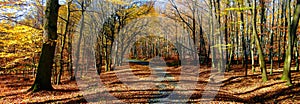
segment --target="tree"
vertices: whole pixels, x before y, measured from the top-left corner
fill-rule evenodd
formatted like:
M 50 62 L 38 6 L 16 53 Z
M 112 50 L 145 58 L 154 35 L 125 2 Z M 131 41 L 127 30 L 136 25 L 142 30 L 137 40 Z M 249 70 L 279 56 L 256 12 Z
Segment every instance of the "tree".
M 274 27 L 275 15 L 275 6 L 273 6 L 272 9 L 272 17 L 271 26 L 270 41 L 270 47 L 269 56 L 269 60 L 271 64 L 271 66 L 270 64 L 271 68 L 270 75 L 274 74 L 273 73 L 273 46 L 274 42 L 273 44 L 273 38 L 275 33 L 273 27 Z M 274 0 L 272 4 L 275 5 L 275 1 Z
M 268 80 L 267 75 L 265 62 L 264 57 L 261 46 L 257 33 L 256 28 L 256 2 L 257 1 L 253 0 L 253 11 L 252 9 L 253 14 L 251 15 L 253 15 L 253 19 L 252 23 L 253 27 L 253 37 L 255 38 L 257 49 L 259 56 L 259 60 L 260 66 L 262 73 L 262 78 L 263 82 L 266 82 Z
M 57 50 L 56 56 L 57 56 L 56 60 L 57 60 L 56 65 L 58 69 L 57 72 L 58 74 L 56 78 L 54 79 L 57 79 L 56 82 L 58 85 L 60 82 L 61 76 L 63 72 L 64 66 L 65 64 L 69 64 L 66 66 L 68 66 L 72 65 L 71 61 L 66 61 L 68 60 L 72 60 L 71 53 L 68 49 L 69 48 L 71 48 L 71 44 L 66 44 L 72 42 L 72 40 L 71 38 L 74 33 L 75 32 L 71 30 L 75 30 L 76 26 L 74 25 L 78 24 L 81 18 L 81 12 L 76 10 L 78 9 L 76 6 L 73 2 L 73 0 L 66 0 L 66 4 L 61 6 L 59 10 L 58 29 L 59 27 L 58 34 L 62 34 L 58 37 Z M 73 74 L 72 67 L 68 67 L 69 72 L 72 77 Z M 68 56 L 66 60 L 64 56 Z M 68 51 L 66 52 L 63 50 L 68 50 Z
M 288 14 L 288 43 L 288 47 L 286 51 L 286 55 L 285 57 L 283 73 L 281 79 L 287 81 L 286 85 L 292 85 L 291 76 L 291 70 L 290 72 L 291 67 L 292 55 L 294 43 L 296 39 L 296 34 L 299 20 L 300 12 L 300 0 L 297 0 L 296 9 L 295 9 L 292 22 L 291 21 L 291 8 L 290 6 L 291 0 L 288 0 L 287 4 Z M 298 60 L 298 57 L 297 58 Z
M 83 36 L 83 33 L 84 35 L 83 31 L 85 27 L 85 16 L 84 14 L 88 6 L 90 6 L 91 2 L 90 0 L 79 0 L 81 1 L 77 1 L 80 6 L 81 10 L 80 9 L 81 13 L 81 20 L 80 24 L 79 37 L 76 48 L 77 50 L 75 52 L 76 59 L 74 65 L 76 65 L 74 74 L 71 78 L 71 80 L 75 80 L 76 75 L 77 77 L 77 72 L 80 68 L 79 69 L 80 64 L 79 66 L 80 52 L 81 48 L 80 48 L 83 38 L 82 40 Z
M 58 13 L 59 7 L 58 0 L 47 0 L 46 9 L 45 8 L 44 34 L 44 40 L 42 48 L 42 53 L 40 58 L 36 76 L 36 78 L 33 85 L 32 86 L 28 91 L 30 91 L 32 90 L 33 92 L 43 90 L 53 90 L 53 88 L 51 84 L 51 72 L 53 65 L 54 62 L 53 62 L 56 44 L 57 36 L 58 38 L 57 31 L 57 27 Z
M 248 62 L 248 57 L 246 51 L 247 51 L 246 48 L 246 44 L 244 34 L 245 36 L 244 32 L 245 34 L 244 29 L 245 25 L 244 20 L 244 15 L 241 11 L 240 14 L 241 25 L 240 23 L 241 27 L 240 25 L 241 30 L 240 28 L 241 33 L 242 43 L 242 47 L 244 55 L 243 60 L 243 65 L 245 68 L 245 76 L 247 76 L 247 70 L 248 66 L 247 68 Z M 242 3 L 238 3 L 240 9 L 241 7 L 242 9 L 243 4 L 244 6 L 243 1 Z
M 126 5 L 120 5 L 121 8 L 117 8 L 114 13 L 107 18 L 103 24 L 102 30 L 103 32 L 104 37 L 101 38 L 106 42 L 102 45 L 104 45 L 105 67 L 105 71 L 112 71 L 112 58 L 111 53 L 113 49 L 115 39 L 119 36 L 117 36 L 124 27 L 133 20 L 148 15 L 155 12 L 153 8 L 154 3 L 152 2 L 146 2 L 145 4 L 139 5 L 139 6 L 135 4 L 130 6 Z M 114 62 L 121 61 L 123 61 L 118 59 L 118 56 Z M 117 50 L 118 52 L 118 48 L 116 48 Z

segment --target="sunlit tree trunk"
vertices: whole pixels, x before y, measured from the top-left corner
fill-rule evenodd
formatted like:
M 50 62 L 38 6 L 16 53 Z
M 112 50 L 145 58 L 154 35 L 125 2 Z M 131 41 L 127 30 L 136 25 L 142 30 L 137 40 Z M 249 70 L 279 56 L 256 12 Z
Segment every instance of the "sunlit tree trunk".
M 299 45 L 299 41 L 297 37 L 295 43 L 294 41 L 295 47 L 294 45 L 295 50 L 294 48 L 295 54 L 296 67 L 296 71 L 299 72 L 299 51 L 298 47 Z
M 210 10 L 210 20 L 209 18 L 210 22 L 210 41 L 211 41 L 209 49 L 210 48 L 209 50 L 212 50 L 210 51 L 212 63 L 212 67 L 215 68 L 215 58 L 214 53 L 215 55 L 214 47 L 212 47 L 210 46 L 214 44 L 214 27 L 213 12 L 213 3 L 212 2 L 214 1 L 209 0 Z
M 257 1 L 253 0 L 253 11 L 252 9 L 253 15 L 252 13 L 253 17 L 253 22 L 252 20 L 253 28 L 253 33 L 256 43 L 258 53 L 259 57 L 260 69 L 261 67 L 262 74 L 262 78 L 263 82 L 266 82 L 268 80 L 267 76 L 267 72 L 265 62 L 264 57 L 260 43 L 257 33 L 256 28 L 256 2 Z
M 295 11 L 293 16 L 293 20 L 291 22 L 291 8 L 290 6 L 291 0 L 288 0 L 287 4 L 288 16 L 288 34 L 288 47 L 286 51 L 286 57 L 285 57 L 283 73 L 281 79 L 287 81 L 287 85 L 292 85 L 291 76 L 291 64 L 292 58 L 291 60 L 293 49 L 294 43 L 296 38 L 296 34 L 299 20 L 300 12 L 300 0 L 297 0 L 297 3 Z
M 251 43 L 250 41 L 251 45 L 251 62 L 252 72 L 255 72 L 255 61 L 254 57 L 255 43 L 255 38 L 254 40 L 255 36 L 253 34 L 251 37 Z M 253 24 L 252 23 L 252 25 L 253 25 Z

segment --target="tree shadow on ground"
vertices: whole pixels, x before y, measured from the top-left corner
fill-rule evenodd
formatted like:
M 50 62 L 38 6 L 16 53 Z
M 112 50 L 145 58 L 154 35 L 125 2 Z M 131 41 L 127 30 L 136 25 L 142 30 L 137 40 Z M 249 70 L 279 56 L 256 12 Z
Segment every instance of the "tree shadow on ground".
M 12 93 L 2 96 L 0 96 L 0 99 L 6 97 L 15 96 L 21 94 L 25 94 L 26 92 L 25 90 L 24 92 L 20 92 Z
M 223 91 L 217 91 L 218 93 L 214 96 L 213 94 L 204 96 L 201 94 L 204 92 L 200 92 L 195 94 L 193 94 L 190 98 L 193 100 L 188 102 L 191 103 L 198 103 L 197 100 L 194 99 L 201 99 L 201 102 L 209 102 L 209 100 L 218 101 L 231 101 L 243 103 L 247 102 L 246 100 L 239 97 L 231 93 Z M 209 90 L 212 91 L 214 90 Z M 211 98 L 213 99 L 210 99 Z
M 259 103 L 270 102 L 274 102 L 274 103 L 282 101 L 289 98 L 294 98 L 294 96 L 289 96 L 291 95 L 295 95 L 300 93 L 300 88 L 299 90 L 300 84 L 294 84 L 296 85 L 285 88 L 277 90 L 271 91 L 269 91 L 265 93 L 251 97 L 247 98 L 246 100 L 250 103 Z M 277 99 L 281 96 L 283 96 L 283 98 Z M 300 99 L 294 99 L 296 100 L 300 100 Z M 299 89 L 294 89 L 297 88 Z
M 240 83 L 244 80 L 246 79 L 244 78 L 250 78 L 254 79 L 261 78 L 261 74 L 251 74 L 253 75 L 241 76 L 236 76 L 230 77 L 220 82 L 217 83 L 221 83 L 224 84 L 220 86 L 223 87 L 224 87 L 231 84 L 236 83 Z M 276 77 L 276 75 L 279 75 L 283 72 L 273 72 L 273 75 L 271 75 Z
M 52 91 L 61 92 L 77 92 L 81 90 L 77 89 L 55 89 Z
M 53 103 L 73 103 L 71 104 L 77 103 L 75 104 L 80 103 L 89 103 L 83 98 L 85 97 L 79 96 L 75 97 L 69 98 L 58 99 L 50 100 L 39 102 L 33 102 L 34 104 L 38 104 Z

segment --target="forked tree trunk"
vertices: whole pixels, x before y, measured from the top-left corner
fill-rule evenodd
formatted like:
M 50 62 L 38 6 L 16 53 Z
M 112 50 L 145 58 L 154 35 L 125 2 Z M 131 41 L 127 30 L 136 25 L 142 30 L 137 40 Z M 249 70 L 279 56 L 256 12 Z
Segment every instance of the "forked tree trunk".
M 288 43 L 288 47 L 286 51 L 286 57 L 285 57 L 283 73 L 281 79 L 287 81 L 286 85 L 292 85 L 291 76 L 291 70 L 290 72 L 291 66 L 291 60 L 293 49 L 294 44 L 296 37 L 296 33 L 298 25 L 300 12 L 300 0 L 297 0 L 297 3 L 295 11 L 293 17 L 292 24 L 291 21 L 291 17 L 290 19 L 291 13 L 290 6 L 291 0 L 288 0 L 287 4 L 288 14 Z

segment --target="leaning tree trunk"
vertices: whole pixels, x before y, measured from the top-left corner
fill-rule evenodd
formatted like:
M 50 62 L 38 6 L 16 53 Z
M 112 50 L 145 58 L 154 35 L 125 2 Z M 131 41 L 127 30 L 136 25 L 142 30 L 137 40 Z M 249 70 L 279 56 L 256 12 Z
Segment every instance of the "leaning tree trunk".
M 256 27 L 256 2 L 257 1 L 253 0 L 253 22 L 252 20 L 253 28 L 253 33 L 256 43 L 257 49 L 259 56 L 259 60 L 260 66 L 262 73 L 262 78 L 263 82 L 266 82 L 268 80 L 267 75 L 266 67 L 264 58 L 262 50 L 259 39 L 257 34 Z
M 66 22 L 65 28 L 63 36 L 62 45 L 60 53 L 61 57 L 60 55 L 60 61 L 59 59 L 60 63 L 60 69 L 58 73 L 57 82 L 56 84 L 61 84 L 61 77 L 63 73 L 64 65 L 64 50 L 65 48 L 67 35 L 69 23 L 70 17 L 70 8 L 71 2 L 68 1 L 70 0 L 66 0 L 67 4 L 67 18 L 65 22 Z
M 81 21 L 80 25 L 79 38 L 77 44 L 75 53 L 76 59 L 75 63 L 74 66 L 75 64 L 75 69 L 74 74 L 71 78 L 71 80 L 75 80 L 75 78 L 77 75 L 78 70 L 81 68 L 81 64 L 79 64 L 80 56 L 80 52 L 81 48 L 80 50 L 81 46 L 80 48 L 83 38 L 82 40 L 83 36 L 83 30 L 85 25 L 84 24 L 85 17 L 84 12 L 85 12 L 84 1 L 82 1 L 81 4 Z
M 291 0 L 288 0 L 287 5 L 288 13 L 288 17 L 287 15 L 288 19 L 288 47 L 286 53 L 286 57 L 285 57 L 283 73 L 281 79 L 287 81 L 287 85 L 292 85 L 291 76 L 291 71 L 290 73 L 291 65 L 291 61 L 293 60 L 291 60 L 293 48 L 296 37 L 296 34 L 299 20 L 300 10 L 300 0 L 297 0 L 297 3 L 295 11 L 293 17 L 292 24 L 291 21 L 291 17 L 290 19 L 291 13 L 290 6 Z
M 58 37 L 57 32 L 57 27 L 58 13 L 59 7 L 58 0 L 48 0 L 46 6 L 45 14 L 44 31 L 44 40 L 42 48 L 42 53 L 39 62 L 36 78 L 33 85 L 32 86 L 28 91 L 32 91 L 34 92 L 42 90 L 53 90 L 53 88 L 51 84 L 51 71 L 53 66 L 54 60 L 53 62 L 55 50 L 57 37 Z

